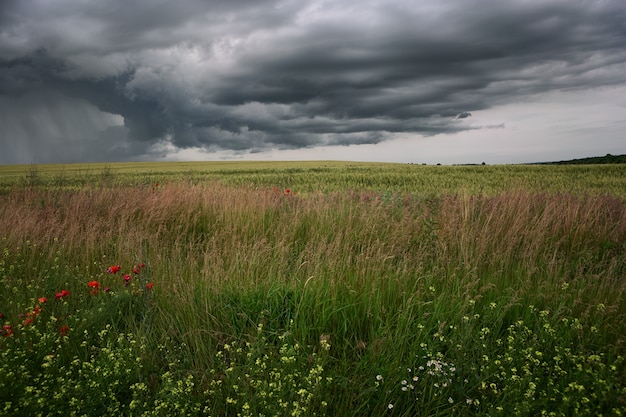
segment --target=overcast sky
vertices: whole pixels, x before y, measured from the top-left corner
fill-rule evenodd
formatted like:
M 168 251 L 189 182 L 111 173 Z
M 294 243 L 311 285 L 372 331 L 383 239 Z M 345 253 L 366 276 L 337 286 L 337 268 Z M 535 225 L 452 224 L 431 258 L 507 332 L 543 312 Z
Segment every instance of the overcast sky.
M 440 163 L 518 163 L 626 153 L 626 0 L 231 0 L 105 0 L 0 0 L 0 164 L 148 160 L 282 159 L 328 159 Z

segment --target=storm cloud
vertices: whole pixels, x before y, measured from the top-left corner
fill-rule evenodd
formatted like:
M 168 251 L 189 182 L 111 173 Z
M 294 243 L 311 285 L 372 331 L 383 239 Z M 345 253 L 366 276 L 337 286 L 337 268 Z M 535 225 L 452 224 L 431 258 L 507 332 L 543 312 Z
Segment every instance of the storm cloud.
M 488 127 L 468 123 L 470 113 L 556 91 L 626 85 L 626 4 L 621 0 L 432 0 L 298 1 L 294 0 L 146 1 L 4 0 L 0 2 L 0 163 L 59 162 L 131 160 L 158 156 L 166 149 L 200 148 L 209 151 L 229 151 L 235 154 L 269 150 L 380 143 L 401 132 L 427 136 Z

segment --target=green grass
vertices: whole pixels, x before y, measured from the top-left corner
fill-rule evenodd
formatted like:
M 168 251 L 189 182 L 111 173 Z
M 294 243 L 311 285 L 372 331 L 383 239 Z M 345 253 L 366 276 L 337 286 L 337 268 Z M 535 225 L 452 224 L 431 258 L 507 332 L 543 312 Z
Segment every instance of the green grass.
M 5 335 L 0 342 L 0 415 L 283 415 L 478 415 L 563 416 L 620 415 L 626 412 L 626 302 L 626 222 L 625 177 L 620 166 L 549 167 L 505 166 L 450 167 L 322 162 L 318 163 L 245 163 L 104 165 L 71 173 L 68 167 L 33 166 L 3 177 L 0 209 L 0 305 Z M 122 266 L 118 274 L 105 273 L 112 264 Z M 131 271 L 139 263 L 147 264 L 137 275 Z M 87 286 L 90 280 L 99 282 L 99 290 Z M 54 299 L 63 288 L 71 295 Z M 128 286 L 121 276 L 131 274 Z

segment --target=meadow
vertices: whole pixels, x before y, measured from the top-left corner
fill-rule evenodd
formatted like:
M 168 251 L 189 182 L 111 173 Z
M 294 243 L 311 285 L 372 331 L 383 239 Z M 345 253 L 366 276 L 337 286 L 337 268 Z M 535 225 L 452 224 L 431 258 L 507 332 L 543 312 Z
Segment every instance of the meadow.
M 624 415 L 626 411 L 626 165 L 543 166 L 433 166 L 320 161 L 316 162 L 231 162 L 0 166 L 0 416 L 34 415 L 223 416 L 557 416 Z

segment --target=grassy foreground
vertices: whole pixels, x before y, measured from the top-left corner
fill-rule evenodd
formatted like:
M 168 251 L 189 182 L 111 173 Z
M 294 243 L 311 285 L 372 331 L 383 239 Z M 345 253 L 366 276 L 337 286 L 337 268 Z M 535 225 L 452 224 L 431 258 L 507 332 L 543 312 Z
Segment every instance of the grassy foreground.
M 476 416 L 483 415 L 556 416 L 623 415 L 626 411 L 626 195 L 626 175 L 622 167 L 434 167 L 326 163 L 220 168 L 175 168 L 167 164 L 146 169 L 103 166 L 98 172 L 70 172 L 71 168 L 26 167 L 20 174 L 2 176 L 0 201 L 0 311 L 3 328 L 0 343 L 0 415 L 132 415 L 297 416 L 330 415 Z

